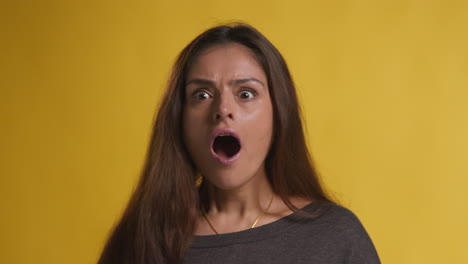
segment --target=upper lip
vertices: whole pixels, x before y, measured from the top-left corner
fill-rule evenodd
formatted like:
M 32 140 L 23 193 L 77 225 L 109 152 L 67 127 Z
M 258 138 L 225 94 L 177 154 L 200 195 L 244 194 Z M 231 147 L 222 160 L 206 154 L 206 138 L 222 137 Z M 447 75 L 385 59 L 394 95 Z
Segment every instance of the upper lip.
M 213 144 L 213 143 L 216 137 L 222 134 L 228 134 L 232 136 L 237 139 L 239 143 L 241 142 L 238 134 L 234 129 L 230 128 L 217 128 L 211 133 L 210 142 L 212 148 Z

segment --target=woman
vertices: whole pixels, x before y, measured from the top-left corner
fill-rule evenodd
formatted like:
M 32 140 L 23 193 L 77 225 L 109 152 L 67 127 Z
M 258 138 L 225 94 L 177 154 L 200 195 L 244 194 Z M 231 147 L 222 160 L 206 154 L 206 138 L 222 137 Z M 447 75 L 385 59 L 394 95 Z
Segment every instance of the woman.
M 179 56 L 173 69 L 167 90 L 162 100 L 155 124 L 148 155 L 141 179 L 122 218 L 111 235 L 98 263 L 380 263 L 373 244 L 357 218 L 349 211 L 333 203 L 323 190 L 310 160 L 304 137 L 295 89 L 285 61 L 277 50 L 262 34 L 249 25 L 237 24 L 216 27 L 205 31 L 188 45 Z

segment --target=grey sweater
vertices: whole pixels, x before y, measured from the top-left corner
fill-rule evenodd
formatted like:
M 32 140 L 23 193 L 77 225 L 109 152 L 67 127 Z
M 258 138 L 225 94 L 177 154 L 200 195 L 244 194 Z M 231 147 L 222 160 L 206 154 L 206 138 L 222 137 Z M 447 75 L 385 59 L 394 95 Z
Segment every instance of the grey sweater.
M 368 263 L 373 264 L 380 263 L 379 257 L 371 240 L 366 231 L 356 216 L 349 210 L 337 205 L 313 202 L 302 209 L 307 212 L 319 216 L 313 217 L 308 217 L 295 213 L 271 223 L 252 229 L 226 234 L 203 236 L 195 236 L 193 244 L 183 263 L 191 264 L 212 263 L 228 264 L 233 263 L 302 263 L 325 264 L 343 263 L 360 264 Z

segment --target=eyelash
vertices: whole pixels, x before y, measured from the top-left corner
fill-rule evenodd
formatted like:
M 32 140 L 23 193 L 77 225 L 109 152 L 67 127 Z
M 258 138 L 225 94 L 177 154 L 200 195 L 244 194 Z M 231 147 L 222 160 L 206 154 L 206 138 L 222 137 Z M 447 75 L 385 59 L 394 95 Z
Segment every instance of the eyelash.
M 211 95 L 207 90 L 203 89 L 199 89 L 195 91 L 192 95 L 193 99 L 198 100 L 204 100 L 202 99 L 201 99 L 197 96 L 200 95 L 202 93 L 209 94 L 207 95 L 211 97 Z
M 257 96 L 257 92 L 255 90 L 248 88 L 242 88 L 242 89 L 239 94 L 239 95 L 243 93 L 247 92 L 251 93 L 253 97 L 256 97 Z M 245 98 L 240 98 L 243 99 Z
M 208 91 L 205 89 L 199 89 L 194 92 L 193 91 L 192 98 L 195 100 L 202 101 L 200 100 L 209 99 L 207 98 L 199 98 L 199 94 L 200 95 L 204 93 L 208 95 L 209 97 L 213 97 L 212 96 L 209 91 Z M 249 88 L 242 88 L 240 92 L 239 93 L 239 98 L 240 96 L 240 94 L 247 92 L 252 94 L 252 95 L 253 99 L 255 97 L 257 96 L 257 92 L 253 89 Z M 242 99 L 248 100 L 252 98 L 240 98 Z

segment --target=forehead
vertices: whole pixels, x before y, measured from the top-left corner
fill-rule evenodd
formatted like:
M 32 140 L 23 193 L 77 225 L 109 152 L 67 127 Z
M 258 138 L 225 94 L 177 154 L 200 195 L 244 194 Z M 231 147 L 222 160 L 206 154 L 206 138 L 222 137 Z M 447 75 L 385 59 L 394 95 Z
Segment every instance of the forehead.
M 266 82 L 266 76 L 253 51 L 243 45 L 236 43 L 228 43 L 230 44 L 217 45 L 210 47 L 203 51 L 197 56 L 189 70 L 188 73 L 187 79 L 196 78 L 206 78 L 215 80 L 228 78 L 246 77 L 259 78 Z

